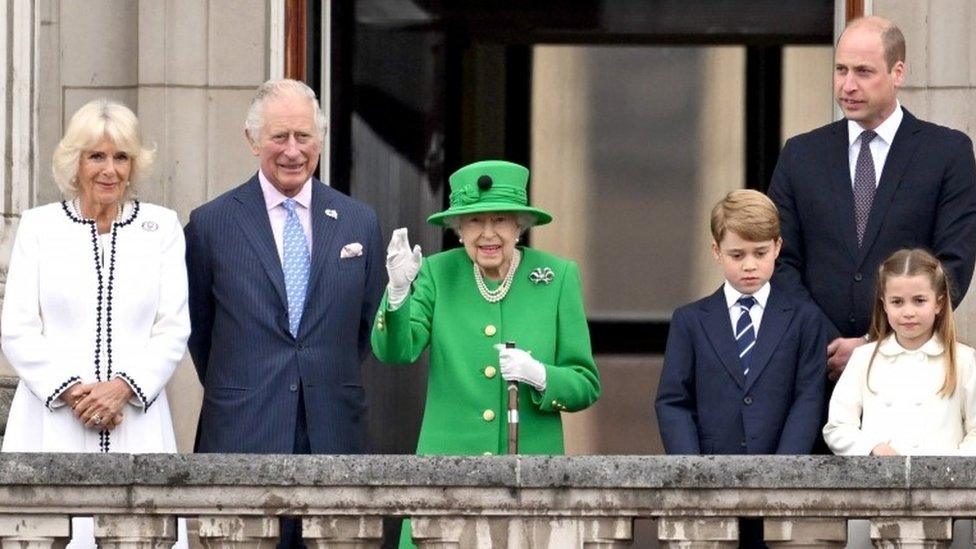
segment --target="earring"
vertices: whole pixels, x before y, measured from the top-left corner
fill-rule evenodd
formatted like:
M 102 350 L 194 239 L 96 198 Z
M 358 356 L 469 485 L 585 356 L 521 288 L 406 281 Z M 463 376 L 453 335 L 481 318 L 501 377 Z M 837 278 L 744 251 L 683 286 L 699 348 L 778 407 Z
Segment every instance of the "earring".
M 520 237 L 516 237 L 515 240 L 516 243 L 520 242 Z
M 458 241 L 463 244 L 464 240 L 463 242 L 463 238 L 459 237 Z

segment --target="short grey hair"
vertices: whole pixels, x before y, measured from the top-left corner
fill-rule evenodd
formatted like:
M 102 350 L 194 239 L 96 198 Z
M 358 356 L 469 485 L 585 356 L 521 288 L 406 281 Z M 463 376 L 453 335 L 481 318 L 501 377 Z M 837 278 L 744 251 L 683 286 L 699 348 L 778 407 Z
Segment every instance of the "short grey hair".
M 244 125 L 245 130 L 249 138 L 255 141 L 259 136 L 264 124 L 264 108 L 269 101 L 286 97 L 293 97 L 306 98 L 312 103 L 314 111 L 313 116 L 319 140 L 324 141 L 327 124 L 326 118 L 321 109 L 315 93 L 311 88 L 304 83 L 293 79 L 270 79 L 259 86 L 248 108 Z
M 155 148 L 143 146 L 139 121 L 135 114 L 123 104 L 106 98 L 101 98 L 90 101 L 76 111 L 72 117 L 64 134 L 53 154 L 52 163 L 52 173 L 55 182 L 64 196 L 72 199 L 80 193 L 77 177 L 82 153 L 106 138 L 110 139 L 117 149 L 128 154 L 131 159 L 131 168 L 129 178 L 131 185 L 124 188 L 123 199 L 127 198 L 137 191 L 137 185 L 149 171 L 155 158 Z
M 502 211 L 497 213 L 516 213 L 516 222 L 520 230 L 519 233 L 520 235 L 532 227 L 537 223 L 537 218 L 532 214 L 525 212 L 506 212 Z M 460 230 L 461 218 L 467 215 L 476 215 L 474 214 L 462 214 L 446 217 L 443 220 L 444 225 L 460 235 Z

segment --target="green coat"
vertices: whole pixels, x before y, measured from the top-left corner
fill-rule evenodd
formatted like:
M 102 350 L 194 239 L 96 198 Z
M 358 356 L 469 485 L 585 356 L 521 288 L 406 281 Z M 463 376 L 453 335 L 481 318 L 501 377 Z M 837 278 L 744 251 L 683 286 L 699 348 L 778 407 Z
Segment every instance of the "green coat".
M 425 258 L 408 297 L 396 311 L 389 311 L 385 295 L 372 330 L 372 350 L 383 363 L 413 363 L 430 344 L 430 364 L 426 406 L 417 451 L 420 455 L 461 455 L 500 454 L 507 452 L 507 389 L 499 370 L 497 344 L 512 341 L 546 366 L 547 387 L 543 394 L 526 384 L 520 384 L 519 413 L 519 452 L 526 454 L 561 454 L 564 450 L 560 411 L 578 411 L 591 405 L 600 395 L 600 380 L 591 351 L 589 334 L 582 301 L 578 268 L 574 262 L 522 247 L 522 259 L 507 295 L 500 303 L 488 303 L 477 290 L 472 263 L 464 249 L 454 249 Z M 554 273 L 550 283 L 530 281 L 530 272 L 548 267 Z

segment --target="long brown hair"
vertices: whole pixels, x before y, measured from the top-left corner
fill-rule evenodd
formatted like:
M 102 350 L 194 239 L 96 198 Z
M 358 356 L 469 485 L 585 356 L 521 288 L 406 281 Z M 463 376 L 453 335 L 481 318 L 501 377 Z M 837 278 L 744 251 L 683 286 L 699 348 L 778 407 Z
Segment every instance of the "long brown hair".
M 951 288 L 948 276 L 938 259 L 924 249 L 903 249 L 896 252 L 880 265 L 877 275 L 875 297 L 869 336 L 876 344 L 867 369 L 867 384 L 870 391 L 870 371 L 882 341 L 894 332 L 888 320 L 884 305 L 886 282 L 891 276 L 927 276 L 936 295 L 942 306 L 941 312 L 936 315 L 933 330 L 940 338 L 945 349 L 945 379 L 938 393 L 941 397 L 948 397 L 954 394 L 957 384 L 955 344 L 956 340 L 956 332 L 951 302 Z

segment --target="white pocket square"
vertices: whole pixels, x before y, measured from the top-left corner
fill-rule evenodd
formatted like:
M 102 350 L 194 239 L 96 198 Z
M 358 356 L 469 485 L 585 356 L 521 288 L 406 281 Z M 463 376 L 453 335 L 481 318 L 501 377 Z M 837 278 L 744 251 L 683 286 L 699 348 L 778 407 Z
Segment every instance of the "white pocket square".
M 356 242 L 345 245 L 341 250 L 340 257 L 342 259 L 358 257 L 363 254 L 363 247 L 361 243 Z

